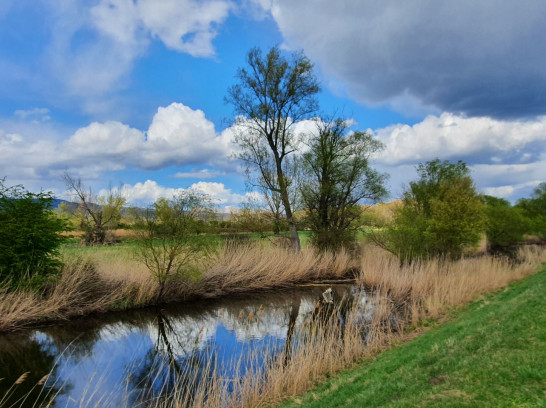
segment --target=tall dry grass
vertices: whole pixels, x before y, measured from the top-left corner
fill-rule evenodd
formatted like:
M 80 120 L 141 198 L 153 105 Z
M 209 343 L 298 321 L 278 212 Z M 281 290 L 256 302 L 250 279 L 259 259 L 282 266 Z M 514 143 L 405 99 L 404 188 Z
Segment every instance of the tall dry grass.
M 46 287 L 42 294 L 26 290 L 10 291 L 6 288 L 0 288 L 0 331 L 14 330 L 32 324 L 54 320 L 62 320 L 81 315 L 108 310 L 109 306 L 113 304 L 120 299 L 119 285 L 113 282 L 107 282 L 101 279 L 92 265 L 86 261 L 74 261 L 63 268 L 58 279 Z
M 389 347 L 393 340 L 405 340 L 412 336 L 406 329 L 419 323 L 420 319 L 441 318 L 448 308 L 467 303 L 482 295 L 496 290 L 536 272 L 540 264 L 546 262 L 546 249 L 537 247 L 521 249 L 518 262 L 490 257 L 469 258 L 454 262 L 432 260 L 403 265 L 388 253 L 373 247 L 366 247 L 358 261 L 360 273 L 356 280 L 371 291 L 369 301 L 373 304 L 374 312 L 364 328 L 357 312 L 350 313 L 341 326 L 338 319 L 329 319 L 303 324 L 294 335 L 288 358 L 286 350 L 263 366 L 258 364 L 259 356 L 255 356 L 256 364 L 246 368 L 247 374 L 235 379 L 222 377 L 216 367 L 207 367 L 208 376 L 202 378 L 198 372 L 188 372 L 168 394 L 159 398 L 148 397 L 145 406 L 160 407 L 188 407 L 263 406 L 273 405 L 288 397 L 294 397 L 310 389 L 315 383 Z M 225 250 L 219 254 L 215 264 L 205 274 L 202 280 L 186 290 L 203 295 L 208 293 L 212 295 L 280 286 L 309 279 L 338 277 L 355 267 L 355 261 L 346 255 L 317 257 L 308 253 L 298 255 L 286 250 L 245 247 Z M 93 272 L 124 290 L 143 281 L 142 271 L 133 274 L 131 278 L 117 279 L 115 274 L 99 263 Z M 188 393 L 188 384 L 193 391 Z
M 400 341 L 412 338 L 420 332 L 408 332 L 407 328 L 416 326 L 420 319 L 439 318 L 450 308 L 465 304 L 483 295 L 500 289 L 511 283 L 537 272 L 539 265 L 546 262 L 546 249 L 538 247 L 528 247 L 521 250 L 518 262 L 490 257 L 469 258 L 454 262 L 431 260 L 401 266 L 397 258 L 378 248 L 367 247 L 361 260 L 358 282 L 371 290 L 370 300 L 374 306 L 374 313 L 363 331 L 362 323 L 356 320 L 358 313 L 352 313 L 346 324 L 342 327 L 333 320 L 327 325 L 316 324 L 305 327 L 296 335 L 298 347 L 293 350 L 287 364 L 284 355 L 280 355 L 270 363 L 238 379 L 228 388 L 224 378 L 212 376 L 204 380 L 191 398 L 176 388 L 166 400 L 154 403 L 158 407 L 178 407 L 271 406 L 286 398 L 295 397 L 307 391 L 318 381 L 349 367 L 367 356 L 373 356 L 390 346 L 393 340 Z
M 546 249 L 539 247 L 525 247 L 521 249 L 517 261 L 496 257 L 486 256 L 467 258 L 452 262 L 437 259 L 415 262 L 410 265 L 400 265 L 397 258 L 376 247 L 369 247 L 362 257 L 358 282 L 365 287 L 385 293 L 400 307 L 404 307 L 409 321 L 415 325 L 422 318 L 437 318 L 446 308 L 465 304 L 484 294 L 496 291 L 515 281 L 520 280 L 536 272 L 539 264 L 546 262 Z
M 65 255 L 65 265 L 57 280 L 39 294 L 23 290 L 11 292 L 6 288 L 0 288 L 0 331 L 14 330 L 26 326 L 48 321 L 60 320 L 91 313 L 152 305 L 157 302 L 159 286 L 144 265 L 137 260 L 130 248 L 110 248 L 106 251 L 89 251 L 80 256 L 71 253 Z M 250 244 L 234 245 L 223 246 L 213 259 L 204 260 L 203 264 L 212 265 L 203 271 L 202 278 L 194 282 L 175 278 L 168 281 L 162 298 L 164 302 L 183 301 L 191 298 L 220 296 L 232 293 L 277 288 L 293 284 L 321 279 L 335 279 L 345 276 L 359 264 L 345 252 L 336 255 L 328 254 L 318 256 L 311 250 L 304 250 L 299 254 L 287 249 Z

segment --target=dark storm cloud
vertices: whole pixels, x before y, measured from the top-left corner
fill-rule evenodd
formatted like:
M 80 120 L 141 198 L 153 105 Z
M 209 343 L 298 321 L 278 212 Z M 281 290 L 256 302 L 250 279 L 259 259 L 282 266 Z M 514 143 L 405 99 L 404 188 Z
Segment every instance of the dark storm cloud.
M 424 106 L 433 106 L 441 110 L 473 116 L 490 116 L 498 118 L 518 118 L 546 114 L 546 1 L 540 0 L 472 0 L 443 1 L 423 0 L 404 2 L 397 0 L 354 0 L 338 1 L 322 0 L 309 7 L 307 2 L 280 1 L 271 11 L 288 44 L 296 48 L 303 47 L 310 58 L 317 62 L 327 74 L 333 75 L 347 85 L 347 90 L 354 98 L 367 103 L 390 103 L 396 106 L 397 100 L 406 98 Z

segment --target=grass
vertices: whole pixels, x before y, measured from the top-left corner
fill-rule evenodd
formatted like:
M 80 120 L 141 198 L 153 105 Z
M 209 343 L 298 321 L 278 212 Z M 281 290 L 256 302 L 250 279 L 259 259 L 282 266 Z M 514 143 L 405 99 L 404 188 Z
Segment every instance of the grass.
M 65 265 L 58 279 L 40 294 L 22 290 L 11 292 L 6 288 L 0 288 L 0 331 L 14 330 L 27 326 L 91 313 L 152 305 L 156 303 L 159 286 L 157 281 L 152 279 L 146 267 L 136 260 L 131 245 L 127 245 L 93 248 L 67 248 L 64 253 Z M 320 279 L 335 279 L 343 277 L 357 266 L 352 258 L 344 252 L 337 255 L 327 254 L 318 256 L 310 249 L 305 249 L 299 254 L 285 248 L 251 243 L 222 245 L 212 260 L 208 259 L 205 263 L 211 265 L 203 271 L 202 278 L 195 282 L 175 278 L 168 281 L 163 296 L 163 302 L 181 301 L 199 297 L 209 298 L 233 293 L 272 289 Z
M 522 400 L 528 391 L 531 405 L 541 395 L 538 389 L 544 389 L 544 326 L 544 300 L 541 296 L 546 286 L 546 271 L 494 297 L 483 299 L 462 313 L 458 308 L 477 298 L 536 273 L 540 262 L 546 262 L 545 249 L 529 248 L 522 251 L 519 264 L 488 257 L 465 259 L 455 262 L 429 261 L 401 267 L 396 258 L 377 249 L 366 247 L 361 258 L 353 259 L 346 255 L 317 257 L 311 250 L 296 254 L 281 248 L 241 245 L 233 247 L 226 246 L 201 281 L 188 285 L 171 284 L 169 296 L 216 296 L 233 292 L 274 288 L 291 283 L 331 276 L 340 276 L 348 270 L 360 269 L 359 283 L 369 288 L 374 310 L 364 338 L 354 312 L 342 318 L 347 324 L 340 328 L 335 319 L 327 319 L 327 324 L 310 322 L 295 333 L 289 359 L 284 352 L 262 368 L 257 367 L 231 384 L 233 388 L 230 392 L 224 379 L 215 374 L 215 368 L 211 366 L 211 375 L 199 383 L 191 397 L 183 390 L 196 373 L 188 373 L 167 397 L 147 404 L 156 407 L 268 406 L 278 404 L 285 398 L 293 397 L 292 405 L 343 406 L 376 406 L 384 402 L 393 406 L 409 406 L 457 404 L 496 406 L 480 398 L 495 398 L 499 395 L 515 395 Z M 94 273 L 92 281 L 104 290 L 104 286 L 117 289 L 104 291 L 104 302 L 113 302 L 108 293 L 124 294 L 127 299 L 146 298 L 146 291 L 155 288 L 139 271 L 125 266 L 129 261 L 115 256 L 101 265 L 97 258 L 93 271 L 75 271 L 77 278 L 64 286 L 74 288 L 64 295 L 81 308 L 79 291 L 91 294 L 97 287 L 87 286 L 86 274 Z M 297 397 L 315 385 L 362 361 L 371 361 L 377 357 L 376 361 L 328 382 L 304 397 Z M 436 326 L 450 316 L 459 316 L 457 321 L 392 350 L 381 353 L 422 333 L 427 327 Z M 511 386 L 514 377 L 521 382 L 522 391 L 514 394 Z M 0 319 L 5 319 L 6 303 L 0 303 Z M 487 387 L 494 387 L 490 393 L 481 391 L 484 380 Z M 473 318 L 474 312 L 482 315 Z
M 282 407 L 351 407 L 374 406 L 396 407 L 525 406 L 546 406 L 546 291 L 546 268 L 539 273 L 502 291 L 474 303 L 470 306 L 451 313 L 454 320 L 424 334 L 411 342 L 380 354 L 375 361 L 340 375 L 324 383 L 304 396 L 285 403 Z

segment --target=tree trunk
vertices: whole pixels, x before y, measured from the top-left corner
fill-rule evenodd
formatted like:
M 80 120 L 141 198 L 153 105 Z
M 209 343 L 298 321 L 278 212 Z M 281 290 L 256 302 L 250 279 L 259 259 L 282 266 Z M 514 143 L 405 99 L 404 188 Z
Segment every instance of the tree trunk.
M 291 357 L 292 347 L 292 340 L 296 323 L 300 308 L 301 300 L 299 296 L 295 296 L 293 295 L 288 324 L 287 331 L 287 335 L 284 348 L 284 354 L 283 365 L 286 369 Z
M 301 245 L 297 229 L 293 219 L 289 220 L 289 226 L 290 236 L 291 248 L 296 252 L 301 252 Z
M 285 211 L 287 221 L 289 225 L 291 248 L 296 252 L 301 252 L 301 245 L 294 218 L 291 209 L 290 201 L 288 193 L 288 189 L 286 183 L 284 179 L 284 175 L 282 171 L 280 160 L 276 158 L 278 178 L 281 198 Z

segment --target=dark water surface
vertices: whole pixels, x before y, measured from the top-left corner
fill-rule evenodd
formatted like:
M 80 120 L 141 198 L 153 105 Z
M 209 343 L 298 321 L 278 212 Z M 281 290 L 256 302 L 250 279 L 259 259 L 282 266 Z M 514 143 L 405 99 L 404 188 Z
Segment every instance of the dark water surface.
M 323 298 L 322 293 L 330 286 L 313 286 L 278 292 L 225 298 L 219 300 L 167 305 L 160 307 L 81 318 L 65 324 L 0 335 L 0 406 L 43 406 L 49 403 L 55 407 L 92 406 L 135 406 L 146 396 L 159 394 L 169 390 L 179 375 L 191 369 L 197 376 L 206 375 L 213 366 L 223 378 L 235 378 L 249 369 L 253 369 L 284 350 L 287 339 L 291 340 L 293 330 L 314 316 L 318 304 Z M 370 320 L 372 307 L 362 289 L 346 285 L 332 286 L 334 301 L 345 309 L 338 315 L 340 320 L 346 319 L 348 309 L 356 310 L 364 321 Z M 13 385 L 23 373 L 29 373 L 19 385 Z M 35 386 L 40 380 L 45 381 L 46 388 Z M 17 400 L 27 395 L 27 400 Z

